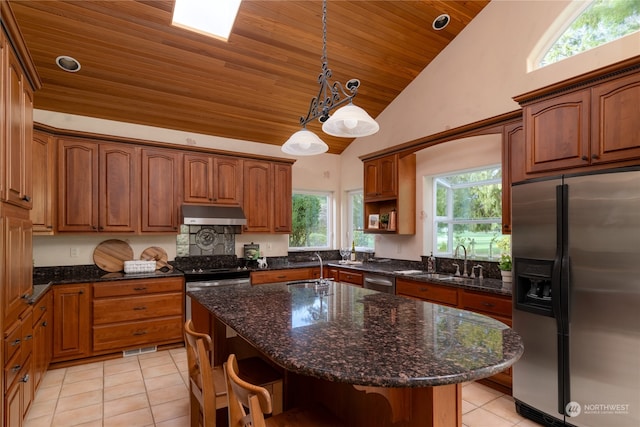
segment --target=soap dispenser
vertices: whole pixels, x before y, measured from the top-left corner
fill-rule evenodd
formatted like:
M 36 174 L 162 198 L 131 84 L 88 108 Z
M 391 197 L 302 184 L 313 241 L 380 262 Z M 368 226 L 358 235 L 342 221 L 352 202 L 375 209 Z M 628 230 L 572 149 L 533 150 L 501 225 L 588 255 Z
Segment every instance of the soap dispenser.
M 433 255 L 433 252 L 431 251 L 430 255 L 427 259 L 427 273 L 435 273 L 436 271 L 436 259 Z

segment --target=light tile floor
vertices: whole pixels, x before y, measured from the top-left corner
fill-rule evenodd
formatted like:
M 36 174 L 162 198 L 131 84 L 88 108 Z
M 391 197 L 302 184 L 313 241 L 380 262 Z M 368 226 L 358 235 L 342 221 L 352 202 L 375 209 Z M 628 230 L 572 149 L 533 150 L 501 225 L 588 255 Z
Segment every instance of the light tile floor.
M 47 371 L 27 416 L 25 427 L 70 427 L 74 426 L 91 427 L 184 427 L 189 425 L 189 410 L 187 380 L 186 352 L 183 348 L 140 355 Z M 466 383 L 463 387 L 463 427 L 537 427 L 538 425 L 519 416 L 515 411 L 512 398 L 477 383 Z

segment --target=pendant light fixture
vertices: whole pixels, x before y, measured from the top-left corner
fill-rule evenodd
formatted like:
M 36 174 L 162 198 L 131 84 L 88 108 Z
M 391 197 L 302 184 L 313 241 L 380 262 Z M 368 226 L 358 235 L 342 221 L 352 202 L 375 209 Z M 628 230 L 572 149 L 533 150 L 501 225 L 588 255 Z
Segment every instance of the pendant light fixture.
M 322 22 L 323 26 L 323 38 L 322 69 L 318 79 L 320 88 L 317 96 L 312 99 L 306 117 L 300 117 L 301 130 L 293 134 L 282 146 L 282 151 L 286 153 L 299 156 L 320 154 L 328 150 L 328 145 L 312 132 L 306 129 L 306 124 L 317 118 L 322 124 L 322 130 L 332 136 L 353 138 L 367 136 L 374 134 L 379 130 L 379 124 L 361 108 L 353 105 L 352 100 L 356 96 L 360 81 L 356 79 L 349 80 L 344 86 L 339 82 L 329 83 L 332 73 L 328 66 L 327 51 L 327 31 L 326 27 L 327 5 L 327 0 L 323 0 Z M 328 114 L 337 107 L 341 107 L 332 114 Z

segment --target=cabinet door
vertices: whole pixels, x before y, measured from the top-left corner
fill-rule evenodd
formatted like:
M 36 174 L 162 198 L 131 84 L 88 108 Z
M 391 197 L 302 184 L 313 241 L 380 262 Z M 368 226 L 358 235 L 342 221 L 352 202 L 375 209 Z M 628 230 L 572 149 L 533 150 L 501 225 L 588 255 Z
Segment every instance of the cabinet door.
M 214 161 L 213 156 L 196 154 L 186 154 L 183 156 L 184 180 L 184 201 L 187 203 L 212 203 L 214 198 L 213 183 L 213 177 Z
M 217 204 L 234 205 L 242 205 L 243 177 L 243 160 L 227 157 L 214 157 L 214 168 L 213 185 L 214 191 L 213 202 Z
M 98 195 L 99 209 L 99 231 L 120 232 L 136 232 L 138 228 L 138 208 L 139 204 L 138 185 L 137 151 L 135 147 L 118 144 L 99 144 L 99 191 Z
M 285 164 L 274 164 L 274 184 L 273 188 L 274 194 L 274 232 L 283 233 L 290 233 L 292 229 L 292 178 L 291 165 Z
M 54 139 L 45 133 L 35 131 L 33 138 L 33 170 L 39 172 L 32 175 L 33 193 L 32 208 L 30 215 L 33 225 L 34 234 L 45 235 L 54 233 L 54 206 L 55 160 Z
M 30 220 L 23 217 L 26 213 L 19 208 L 13 208 L 15 212 L 5 208 L 3 213 L 2 224 L 4 251 L 3 291 L 4 295 L 3 311 L 5 320 L 12 321 L 28 306 L 26 297 L 32 294 L 32 273 L 33 269 L 32 256 L 32 230 Z
M 180 163 L 181 158 L 179 154 L 173 151 L 158 149 L 143 148 L 141 152 L 142 162 L 142 203 L 141 207 L 142 215 L 141 232 L 164 232 L 177 233 L 179 222 L 179 179 L 181 170 Z
M 58 231 L 82 232 L 98 230 L 98 220 L 99 216 L 98 203 L 99 174 L 98 155 L 98 144 L 93 142 L 78 140 L 58 140 L 58 147 Z
M 526 178 L 525 161 L 525 145 L 524 130 L 522 122 L 506 125 L 503 133 L 502 162 L 502 234 L 511 234 L 511 183 L 521 181 Z
M 527 172 L 531 173 L 548 171 L 589 165 L 589 139 L 590 133 L 589 122 L 590 116 L 589 107 L 590 94 L 588 89 L 569 93 L 523 107 L 526 142 Z
M 638 116 L 640 111 L 640 74 L 636 73 L 622 78 L 595 86 L 592 90 L 592 115 L 591 164 L 628 160 L 640 158 L 640 121 Z
M 91 335 L 92 325 L 90 313 L 91 309 L 91 284 L 79 284 L 77 285 L 58 285 L 53 287 L 53 360 L 57 361 L 75 359 L 90 356 Z
M 379 192 L 378 188 L 379 186 L 378 182 L 379 178 L 379 169 L 380 165 L 378 160 L 372 160 L 364 163 L 364 198 L 367 199 L 372 198 L 376 198 Z
M 391 155 L 382 158 L 368 161 L 364 163 L 364 199 L 397 197 L 397 183 L 398 179 L 397 172 L 398 155 Z
M 247 219 L 247 223 L 244 227 L 244 231 L 253 232 L 270 232 L 272 228 L 273 202 L 273 178 L 272 165 L 270 162 L 247 160 L 244 163 L 244 212 Z
M 25 80 L 20 63 L 12 49 L 7 48 L 6 87 L 6 98 L 5 113 L 6 141 L 4 157 L 5 191 L 2 198 L 9 202 L 25 208 L 30 209 L 32 196 L 31 171 L 31 146 L 33 119 L 32 120 L 33 95 L 29 85 Z

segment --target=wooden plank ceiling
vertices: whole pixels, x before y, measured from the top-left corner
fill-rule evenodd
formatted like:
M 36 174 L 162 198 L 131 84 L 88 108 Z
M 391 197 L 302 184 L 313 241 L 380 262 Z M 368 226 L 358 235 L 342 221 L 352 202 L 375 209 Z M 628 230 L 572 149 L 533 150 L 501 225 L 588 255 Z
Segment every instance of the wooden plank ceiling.
M 35 108 L 270 144 L 280 145 L 299 128 L 299 118 L 307 113 L 311 98 L 317 94 L 322 52 L 322 3 L 318 0 L 243 0 L 228 43 L 171 26 L 173 0 L 107 0 L 103 1 L 11 0 L 11 5 L 44 85 L 35 95 Z M 457 1 L 340 1 L 330 0 L 327 9 L 327 54 L 334 81 L 343 83 L 357 77 L 362 85 L 354 102 L 375 118 L 486 5 L 489 0 Z M 308 126 L 330 146 L 330 153 L 340 154 L 352 140 L 327 136 L 321 132 L 319 123 L 315 121 Z M 64 72 L 54 64 L 58 55 L 68 55 L 79 60 L 83 68 L 77 73 Z M 451 23 L 442 31 L 432 30 L 432 21 L 443 12 L 451 15 Z

